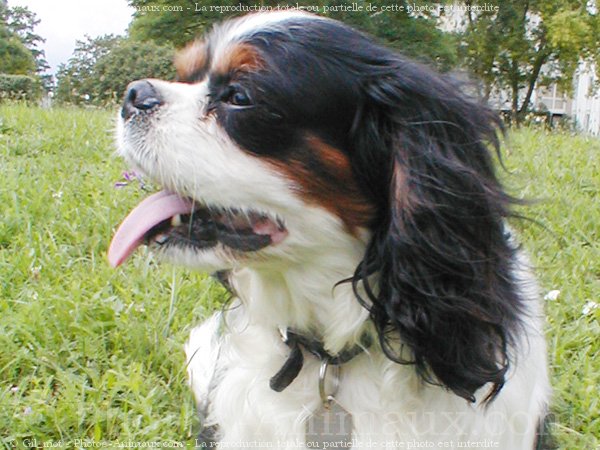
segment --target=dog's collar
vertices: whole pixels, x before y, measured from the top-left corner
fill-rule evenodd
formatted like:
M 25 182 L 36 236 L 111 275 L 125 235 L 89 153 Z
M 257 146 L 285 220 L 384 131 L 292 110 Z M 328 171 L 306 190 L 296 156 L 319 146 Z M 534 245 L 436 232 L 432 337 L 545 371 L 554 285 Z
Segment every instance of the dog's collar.
M 277 392 L 281 392 L 291 384 L 298 375 L 303 366 L 304 360 L 304 356 L 301 347 L 321 361 L 331 365 L 338 366 L 347 363 L 370 347 L 372 340 L 368 334 L 364 334 L 360 342 L 353 347 L 346 349 L 335 355 L 330 354 L 325 348 L 321 341 L 302 335 L 291 329 L 280 329 L 283 342 L 287 344 L 290 348 L 290 354 L 281 368 L 270 380 L 270 388 Z

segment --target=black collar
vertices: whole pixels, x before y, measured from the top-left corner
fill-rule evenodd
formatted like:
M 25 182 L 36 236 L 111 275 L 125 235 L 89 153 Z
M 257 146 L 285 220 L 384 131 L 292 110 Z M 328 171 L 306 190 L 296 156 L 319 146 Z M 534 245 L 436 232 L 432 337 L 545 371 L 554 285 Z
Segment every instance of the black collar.
M 281 392 L 291 384 L 298 375 L 303 366 L 304 358 L 301 347 L 321 361 L 326 361 L 331 365 L 340 365 L 348 362 L 363 352 L 371 345 L 372 341 L 370 336 L 366 334 L 362 338 L 360 343 L 349 349 L 345 349 L 336 355 L 332 355 L 326 351 L 321 341 L 302 335 L 288 328 L 285 332 L 282 332 L 283 340 L 290 348 L 290 353 L 282 367 L 270 380 L 270 388 L 277 392 Z

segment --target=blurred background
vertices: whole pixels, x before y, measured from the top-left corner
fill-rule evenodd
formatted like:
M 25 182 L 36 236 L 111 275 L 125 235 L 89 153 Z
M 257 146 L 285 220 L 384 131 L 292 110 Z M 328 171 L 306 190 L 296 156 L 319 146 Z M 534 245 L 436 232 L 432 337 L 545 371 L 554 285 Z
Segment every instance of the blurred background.
M 50 102 L 103 106 L 119 101 L 129 80 L 146 77 L 173 78 L 171 59 L 175 50 L 206 31 L 213 23 L 229 17 L 259 10 L 300 8 L 346 22 L 367 32 L 407 55 L 430 63 L 442 71 L 450 71 L 470 84 L 474 93 L 491 103 L 511 123 L 520 124 L 526 121 L 544 122 L 549 126 L 567 127 L 596 135 L 600 134 L 600 96 L 598 89 L 600 22 L 594 0 L 474 1 L 439 3 L 418 1 L 414 2 L 316 0 L 309 2 L 290 2 L 243 0 L 215 1 L 124 0 L 92 1 L 0 0 L 0 94 L 6 97 L 24 95 Z

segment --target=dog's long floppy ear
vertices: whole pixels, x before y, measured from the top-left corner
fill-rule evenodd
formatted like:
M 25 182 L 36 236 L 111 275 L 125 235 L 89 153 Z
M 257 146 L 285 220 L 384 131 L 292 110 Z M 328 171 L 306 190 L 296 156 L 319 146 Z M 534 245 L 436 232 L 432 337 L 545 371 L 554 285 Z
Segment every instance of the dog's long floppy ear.
M 369 310 L 380 337 L 381 344 L 388 357 L 400 363 L 414 363 L 421 376 L 428 382 L 444 385 L 458 395 L 474 402 L 476 390 L 490 382 L 487 401 L 493 398 L 502 387 L 509 362 L 508 355 L 512 336 L 519 325 L 520 300 L 512 271 L 514 250 L 508 241 L 504 224 L 512 200 L 503 190 L 494 170 L 494 154 L 488 147 L 498 150 L 497 130 L 501 123 L 492 111 L 463 95 L 455 85 L 422 65 L 394 57 L 371 67 L 363 87 L 363 101 L 353 125 L 354 167 L 380 208 L 380 216 L 364 258 L 352 279 L 358 296 L 361 283 L 368 295 L 360 299 Z

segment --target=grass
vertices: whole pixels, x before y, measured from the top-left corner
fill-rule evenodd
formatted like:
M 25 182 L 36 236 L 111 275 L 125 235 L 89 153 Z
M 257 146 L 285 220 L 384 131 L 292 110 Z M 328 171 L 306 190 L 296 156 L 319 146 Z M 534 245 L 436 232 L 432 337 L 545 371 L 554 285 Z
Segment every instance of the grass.
M 131 442 L 170 441 L 194 443 L 196 421 L 191 393 L 187 390 L 182 346 L 191 327 L 213 310 L 223 297 L 221 289 L 203 276 L 157 263 L 150 254 L 139 251 L 123 269 L 111 270 L 104 257 L 114 227 L 144 194 L 135 184 L 116 190 L 113 183 L 122 179 L 123 164 L 113 156 L 112 113 L 97 110 L 28 108 L 21 105 L 0 105 L 0 209 L 0 442 L 6 448 L 24 448 L 60 440 L 69 449 L 79 440 Z M 526 211 L 543 226 L 525 221 L 514 222 L 537 267 L 544 292 L 561 290 L 557 300 L 547 302 L 547 331 L 555 396 L 553 409 L 557 422 L 553 428 L 562 449 L 594 449 L 600 446 L 600 408 L 598 390 L 600 383 L 600 308 L 584 313 L 587 302 L 599 302 L 600 292 L 600 141 L 589 138 L 525 129 L 511 135 L 505 162 L 512 173 L 506 177 L 519 195 L 543 200 Z
M 543 291 L 560 290 L 557 300 L 546 300 L 547 331 L 554 397 L 553 411 L 557 424 L 553 427 L 561 449 L 600 449 L 600 308 L 593 309 L 600 300 L 600 140 L 563 133 L 553 134 L 545 131 L 525 129 L 511 135 L 506 163 L 512 174 L 508 179 L 522 196 L 540 201 L 523 212 L 538 221 L 540 225 L 524 222 L 514 224 L 521 231 L 521 241 L 532 256 Z
M 185 363 L 182 347 L 191 326 L 205 316 L 222 294 L 219 289 L 202 276 L 165 266 L 157 266 L 149 254 L 139 254 L 122 270 L 113 270 L 108 266 L 105 255 L 114 227 L 145 193 L 134 185 L 116 191 L 113 184 L 121 179 L 122 162 L 113 157 L 112 114 L 101 111 L 28 109 L 22 106 L 1 106 L 0 111 L 0 164 L 2 168 L 0 244 L 0 438 L 6 448 L 25 443 L 89 438 L 98 441 L 193 440 L 195 417 L 192 398 L 186 386 Z

